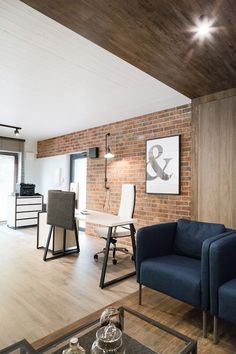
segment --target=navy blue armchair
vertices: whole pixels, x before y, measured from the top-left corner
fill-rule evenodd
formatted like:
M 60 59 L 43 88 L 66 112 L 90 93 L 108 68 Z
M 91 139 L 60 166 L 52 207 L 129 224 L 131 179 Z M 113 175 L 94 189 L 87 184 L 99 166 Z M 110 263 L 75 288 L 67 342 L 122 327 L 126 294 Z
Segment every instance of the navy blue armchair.
M 136 262 L 137 280 L 139 284 L 139 304 L 141 304 L 142 298 L 142 285 L 146 286 L 166 294 L 203 310 L 203 334 L 206 338 L 207 333 L 206 324 L 206 312 L 209 308 L 209 248 L 212 242 L 226 234 L 226 230 L 224 225 L 186 220 L 181 219 L 176 222 L 161 224 L 145 227 L 139 230 L 137 234 L 137 247 Z
M 213 340 L 215 344 L 218 342 L 218 317 L 229 321 L 236 324 L 236 232 L 233 232 L 229 235 L 211 244 L 209 253 L 210 275 L 210 308 L 211 312 L 214 316 L 213 336 Z

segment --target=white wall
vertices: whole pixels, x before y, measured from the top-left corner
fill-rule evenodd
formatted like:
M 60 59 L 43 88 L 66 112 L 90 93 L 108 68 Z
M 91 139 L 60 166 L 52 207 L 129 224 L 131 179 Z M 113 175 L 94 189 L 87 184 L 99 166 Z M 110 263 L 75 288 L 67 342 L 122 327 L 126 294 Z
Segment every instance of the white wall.
M 36 192 L 44 195 L 44 202 L 47 203 L 47 195 L 49 189 L 54 189 L 69 190 L 69 155 L 61 155 L 57 156 L 43 158 L 31 160 L 25 160 L 25 183 L 34 183 L 36 186 Z
M 37 159 L 39 166 L 39 188 L 40 188 L 39 192 L 45 196 L 45 201 L 47 201 L 47 194 L 49 189 L 54 189 L 69 190 L 69 155 L 60 155 L 58 156 L 50 157 Z M 60 181 L 59 179 L 58 172 L 60 172 Z
M 27 139 L 25 142 L 24 146 L 25 152 L 37 153 L 37 141 L 33 140 Z
M 36 158 L 31 160 L 25 159 L 24 182 L 25 183 L 35 184 L 36 186 L 36 192 L 40 193 L 39 192 L 38 188 L 39 186 L 39 176 L 40 178 L 39 171 L 39 166 L 38 161 Z
M 31 140 L 27 140 L 25 141 L 24 154 L 24 182 L 27 183 L 32 183 L 36 185 L 36 187 L 38 186 L 39 182 L 38 177 L 37 162 L 36 158 L 37 152 L 37 142 Z M 38 192 L 37 189 L 36 192 Z

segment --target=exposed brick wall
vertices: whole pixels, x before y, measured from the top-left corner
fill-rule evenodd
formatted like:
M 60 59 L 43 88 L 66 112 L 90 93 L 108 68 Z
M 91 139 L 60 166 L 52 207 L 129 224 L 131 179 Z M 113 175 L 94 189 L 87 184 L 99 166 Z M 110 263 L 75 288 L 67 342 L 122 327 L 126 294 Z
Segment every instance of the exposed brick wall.
M 155 223 L 173 221 L 179 218 L 190 218 L 191 188 L 191 105 L 185 105 L 179 107 L 145 115 L 140 117 L 130 119 L 90 129 L 69 134 L 51 139 L 38 142 L 38 157 L 45 157 L 88 150 L 88 148 L 98 146 L 100 154 L 98 159 L 88 159 L 87 182 L 87 208 L 100 210 L 107 209 L 109 205 L 109 212 L 117 213 L 119 206 L 121 186 L 122 183 L 135 183 L 137 190 L 135 216 L 138 220 L 138 227 L 149 225 Z M 181 134 L 181 195 L 154 195 L 145 193 L 145 156 L 146 140 L 150 139 Z M 109 132 L 111 134 L 109 142 L 112 151 L 115 155 L 114 159 L 108 161 L 108 183 L 110 187 L 110 191 L 106 192 L 104 188 L 104 166 L 105 134 Z M 92 234 L 92 228 L 86 229 Z

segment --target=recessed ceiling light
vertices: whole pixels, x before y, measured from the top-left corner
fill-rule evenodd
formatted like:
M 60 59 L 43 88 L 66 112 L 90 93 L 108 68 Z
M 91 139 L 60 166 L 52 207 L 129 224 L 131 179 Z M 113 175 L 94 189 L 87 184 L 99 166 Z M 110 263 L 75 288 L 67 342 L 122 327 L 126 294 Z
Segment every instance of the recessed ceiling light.
M 194 33 L 194 35 L 193 39 L 196 39 L 203 40 L 207 38 L 211 38 L 211 34 L 215 31 L 216 27 L 213 27 L 213 25 L 215 21 L 215 19 L 210 19 L 206 16 L 204 15 L 202 15 L 196 20 L 195 25 L 190 31 Z
M 211 31 L 211 24 L 209 20 L 206 16 L 201 16 L 197 25 L 197 32 L 198 36 L 203 37 L 207 37 L 208 35 Z

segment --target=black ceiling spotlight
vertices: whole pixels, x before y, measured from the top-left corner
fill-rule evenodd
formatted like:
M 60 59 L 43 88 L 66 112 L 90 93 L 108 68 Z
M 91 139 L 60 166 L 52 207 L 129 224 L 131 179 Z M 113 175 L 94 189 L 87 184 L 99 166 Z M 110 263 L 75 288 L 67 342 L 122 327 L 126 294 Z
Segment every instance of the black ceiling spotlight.
M 8 128 L 10 128 L 14 129 L 14 134 L 18 137 L 20 134 L 19 130 L 23 128 L 19 127 L 13 126 L 10 125 L 0 124 L 0 126 Z
M 15 135 L 18 136 L 20 135 L 19 130 L 19 128 L 16 128 L 14 132 Z

